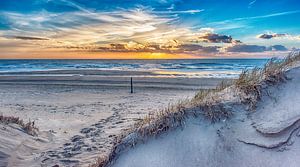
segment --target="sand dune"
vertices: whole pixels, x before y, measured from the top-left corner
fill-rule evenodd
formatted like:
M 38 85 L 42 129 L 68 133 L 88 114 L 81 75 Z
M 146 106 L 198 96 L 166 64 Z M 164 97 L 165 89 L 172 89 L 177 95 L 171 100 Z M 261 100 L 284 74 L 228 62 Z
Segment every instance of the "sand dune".
M 190 117 L 186 120 L 183 129 L 178 128 L 168 133 L 164 133 L 158 137 L 148 139 L 146 144 L 139 144 L 128 151 L 122 151 L 114 163 L 107 166 L 120 167 L 180 167 L 184 166 L 195 167 L 203 166 L 208 167 L 224 166 L 243 167 L 261 166 L 278 167 L 286 166 L 293 167 L 299 166 L 300 160 L 298 157 L 300 153 L 300 109 L 300 84 L 300 68 L 294 68 L 286 73 L 288 80 L 277 85 L 264 88 L 262 97 L 255 111 L 248 112 L 246 106 L 233 103 L 229 104 L 233 112 L 233 116 L 229 119 L 224 119 L 217 123 L 212 123 L 203 117 L 198 118 Z

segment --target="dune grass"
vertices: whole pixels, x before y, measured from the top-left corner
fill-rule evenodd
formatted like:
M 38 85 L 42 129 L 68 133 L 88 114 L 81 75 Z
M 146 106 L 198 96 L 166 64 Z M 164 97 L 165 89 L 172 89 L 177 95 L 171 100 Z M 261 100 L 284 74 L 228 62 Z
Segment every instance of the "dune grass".
M 26 123 L 25 124 L 23 120 L 18 117 L 8 116 L 6 116 L 0 115 L 0 123 L 5 124 L 15 124 L 19 125 L 22 129 L 23 130 L 28 134 L 33 136 L 37 135 L 38 129 L 34 124 L 35 123 L 30 121 Z
M 123 132 L 121 135 L 115 138 L 114 145 L 110 152 L 110 154 L 106 156 L 98 158 L 94 164 L 90 165 L 90 167 L 103 167 L 107 166 L 113 162 L 121 152 L 123 152 L 137 144 L 144 141 L 148 138 L 157 136 L 164 132 L 175 128 L 184 126 L 186 118 L 191 115 L 194 116 L 203 116 L 212 122 L 217 122 L 223 119 L 229 119 L 234 113 L 219 95 L 227 89 L 235 92 L 239 99 L 239 103 L 248 106 L 249 110 L 254 110 L 258 102 L 261 98 L 263 89 L 270 85 L 274 85 L 287 80 L 285 73 L 288 69 L 292 67 L 295 63 L 300 61 L 300 52 L 291 53 L 291 54 L 284 59 L 270 59 L 263 68 L 255 68 L 251 70 L 244 70 L 237 79 L 232 82 L 223 82 L 214 89 L 204 90 L 200 90 L 193 99 L 178 102 L 177 104 L 171 105 L 153 115 L 149 115 L 137 123 L 132 127 Z
M 243 95 L 241 98 L 243 103 L 248 105 L 250 110 L 254 110 L 256 107 L 257 102 L 261 99 L 263 88 L 270 86 L 275 85 L 279 83 L 284 82 L 288 79 L 285 74 L 285 72 L 295 64 L 295 63 L 300 61 L 300 53 L 298 52 L 294 52 L 296 53 L 291 53 L 290 55 L 283 59 L 277 59 L 273 58 L 268 61 L 262 69 L 256 68 L 252 70 L 246 70 L 241 73 L 239 77 L 233 84 Z

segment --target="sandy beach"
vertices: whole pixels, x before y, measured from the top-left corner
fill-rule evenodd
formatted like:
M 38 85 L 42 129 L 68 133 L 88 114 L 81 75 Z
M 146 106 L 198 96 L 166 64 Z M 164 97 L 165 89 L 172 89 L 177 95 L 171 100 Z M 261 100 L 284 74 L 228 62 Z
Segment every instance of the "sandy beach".
M 25 121 L 34 121 L 39 130 L 38 136 L 30 136 L 19 130 L 18 127 L 12 126 L 1 125 L 0 131 L 1 135 L 0 146 L 0 164 L 6 166 L 48 166 L 59 164 L 66 166 L 86 166 L 96 160 L 98 156 L 104 155 L 111 149 L 112 139 L 116 136 L 124 129 L 128 128 L 136 121 L 147 115 L 178 101 L 195 96 L 195 90 L 213 88 L 223 79 L 205 78 L 183 78 L 171 76 L 160 76 L 147 72 L 96 71 L 81 70 L 75 71 L 70 70 L 68 71 L 28 72 L 16 73 L 1 73 L 0 78 L 0 113 L 5 116 L 14 116 L 19 117 Z M 129 74 L 133 75 L 134 87 L 134 94 L 130 93 L 130 82 Z

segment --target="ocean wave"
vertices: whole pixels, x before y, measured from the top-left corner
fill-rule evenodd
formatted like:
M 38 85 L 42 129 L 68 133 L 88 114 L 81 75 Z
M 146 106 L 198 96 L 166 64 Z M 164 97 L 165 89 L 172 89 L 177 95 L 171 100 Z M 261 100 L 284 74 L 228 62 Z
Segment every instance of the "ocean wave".
M 109 70 L 136 71 L 155 71 L 176 72 L 182 76 L 193 77 L 234 77 L 238 74 L 245 69 L 250 69 L 256 67 L 262 67 L 267 60 L 265 59 L 198 59 L 196 60 L 0 60 L 0 72 L 18 72 L 60 70 Z

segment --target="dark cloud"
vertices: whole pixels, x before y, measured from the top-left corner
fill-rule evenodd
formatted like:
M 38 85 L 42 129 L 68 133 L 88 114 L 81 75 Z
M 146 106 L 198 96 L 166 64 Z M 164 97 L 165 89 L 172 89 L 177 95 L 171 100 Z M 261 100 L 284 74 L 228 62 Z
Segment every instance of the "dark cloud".
M 147 48 L 151 50 L 161 50 L 160 45 L 156 44 L 150 44 L 152 45 L 148 45 Z
M 203 48 L 203 46 L 194 44 L 183 44 L 179 46 L 179 50 L 186 51 L 197 51 Z
M 214 53 L 220 51 L 217 49 L 221 48 L 217 46 L 203 46 L 195 44 L 184 44 L 179 46 L 178 47 L 178 51 L 181 52 L 194 52 L 196 51 L 208 53 Z
M 47 38 L 36 37 L 24 36 L 6 36 L 6 38 L 10 38 L 22 40 L 50 40 Z
M 126 48 L 125 49 L 125 44 L 110 44 L 111 48 L 111 49 L 118 50 L 125 50 Z
M 199 37 L 199 40 L 203 42 L 214 43 L 241 43 L 241 41 L 239 40 L 235 40 L 230 36 L 226 35 L 222 35 L 213 33 L 206 33 Z
M 278 37 L 283 37 L 287 35 L 288 34 L 262 34 L 257 36 L 259 37 L 257 38 L 266 39 L 270 39 Z
M 203 52 L 208 53 L 212 53 L 219 52 L 219 50 L 217 50 L 221 47 L 215 46 L 207 46 L 209 47 L 204 47 L 200 50 Z
M 226 48 L 226 51 L 229 52 L 247 52 L 251 53 L 256 52 L 273 51 L 286 51 L 288 50 L 285 46 L 281 45 L 274 45 L 269 47 L 257 45 L 247 45 L 243 44 L 245 45 L 236 45 L 229 47 Z
M 268 49 L 272 51 L 287 51 L 288 50 L 285 46 L 281 45 L 272 45 L 274 46 L 270 46 Z
M 249 53 L 258 52 L 263 52 L 267 50 L 267 47 L 263 46 L 255 45 L 247 45 L 243 44 L 245 45 L 234 45 L 226 48 L 226 51 L 229 52 L 251 52 Z

